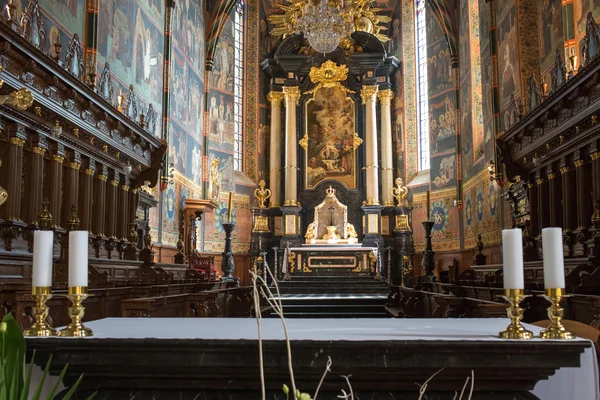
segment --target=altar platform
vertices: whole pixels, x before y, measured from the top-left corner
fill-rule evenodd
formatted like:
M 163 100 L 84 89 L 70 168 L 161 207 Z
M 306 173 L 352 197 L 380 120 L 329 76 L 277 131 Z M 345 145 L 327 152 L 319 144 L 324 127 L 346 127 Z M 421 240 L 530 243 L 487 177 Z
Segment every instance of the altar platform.
M 319 394 L 320 400 L 332 400 L 343 390 L 349 391 L 341 375 L 349 375 L 356 399 L 418 399 L 419 386 L 438 370 L 443 369 L 428 385 L 427 398 L 451 400 L 474 370 L 475 380 L 473 399 L 564 399 L 598 400 L 598 371 L 593 344 L 588 340 L 554 341 L 535 339 L 527 341 L 501 340 L 496 336 L 508 323 L 508 319 L 389 319 L 373 320 L 351 319 L 333 320 L 296 319 L 287 321 L 293 357 L 296 385 L 303 392 L 314 393 L 330 356 L 333 363 Z M 27 338 L 28 351 L 36 350 L 36 362 L 43 365 L 53 353 L 52 373 L 57 374 L 68 361 L 67 384 L 72 384 L 81 373 L 85 374 L 77 400 L 98 390 L 97 399 L 260 400 L 260 389 L 257 326 L 255 319 L 122 319 L 112 318 L 87 323 L 96 335 L 89 338 Z M 283 400 L 282 384 L 289 384 L 286 347 L 281 321 L 266 318 L 262 323 L 267 399 Z M 526 326 L 537 334 L 540 328 Z

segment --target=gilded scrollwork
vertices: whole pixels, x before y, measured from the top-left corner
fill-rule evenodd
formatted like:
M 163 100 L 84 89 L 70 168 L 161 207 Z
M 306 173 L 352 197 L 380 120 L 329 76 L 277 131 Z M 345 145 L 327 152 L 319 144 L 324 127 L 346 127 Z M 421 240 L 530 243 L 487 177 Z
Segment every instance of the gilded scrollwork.
M 303 137 L 303 138 L 298 141 L 299 145 L 303 148 L 305 152 L 308 151 L 308 134 L 306 133 Z
M 349 68 L 345 64 L 339 65 L 329 59 L 319 67 L 312 67 L 309 73 L 309 76 L 312 82 L 317 84 L 314 88 L 306 92 L 306 94 L 312 94 L 316 92 L 321 88 L 338 88 L 346 93 L 354 93 L 354 91 L 350 90 L 339 82 L 347 80 Z

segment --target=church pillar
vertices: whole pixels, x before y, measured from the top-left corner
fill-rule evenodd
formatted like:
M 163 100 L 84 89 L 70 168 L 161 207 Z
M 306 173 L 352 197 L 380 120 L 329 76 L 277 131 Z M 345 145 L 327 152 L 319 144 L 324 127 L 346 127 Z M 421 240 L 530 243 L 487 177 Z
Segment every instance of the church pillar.
M 69 163 L 65 166 L 64 173 L 62 216 L 61 220 L 63 228 L 68 226 L 68 222 L 71 216 L 71 207 L 73 206 L 78 207 L 79 183 L 79 172 L 81 165 L 80 158 L 80 154 L 74 151 L 69 151 Z M 79 210 L 77 210 L 76 216 L 79 218 Z
M 93 225 L 92 227 L 93 233 L 100 237 L 104 237 L 106 232 L 105 225 L 106 221 L 105 217 L 106 211 L 106 190 L 108 174 L 107 168 L 101 165 L 97 170 L 97 176 L 94 187 L 94 198 L 93 205 L 94 209 L 93 216 Z
M 129 184 L 129 179 L 125 176 L 123 176 L 123 180 L 120 189 L 119 194 L 119 198 L 118 202 L 119 206 L 118 218 L 119 218 L 117 230 L 117 238 L 123 242 L 127 242 L 127 238 L 129 229 L 128 228 L 130 220 L 129 217 L 129 193 L 130 189 Z
M 566 257 L 573 257 L 573 240 L 572 233 L 576 228 L 576 202 L 577 202 L 574 184 L 573 169 L 569 166 L 566 158 L 562 158 L 560 162 L 561 181 L 562 185 L 563 213 L 563 231 L 564 251 Z
M 579 150 L 575 152 L 574 161 L 576 182 L 577 204 L 577 230 L 575 234 L 574 256 L 587 256 L 587 242 L 589 231 L 588 230 L 592 214 L 591 197 L 591 189 L 589 172 L 585 160 L 585 155 L 583 150 Z
M 594 206 L 597 202 L 600 202 L 600 151 L 593 151 L 590 155 L 592 166 L 592 192 L 593 202 Z M 596 150 L 596 147 L 594 146 L 593 150 Z
M 296 110 L 300 96 L 300 92 L 297 86 L 283 87 L 283 94 L 285 95 L 286 109 L 286 131 L 285 142 L 286 146 L 285 151 L 285 168 L 285 197 L 284 206 L 297 206 L 297 169 L 297 131 Z
M 549 201 L 549 227 L 562 227 L 563 223 L 561 199 L 561 189 L 560 182 L 556 178 L 557 176 L 554 170 L 552 165 L 547 168 L 548 189 L 549 193 L 548 199 Z
M 63 183 L 63 165 L 65 157 L 65 150 L 63 145 L 58 143 L 53 146 L 54 150 L 49 159 L 47 169 L 47 184 L 44 184 L 45 196 L 49 201 L 49 211 L 52 216 L 53 228 L 59 228 L 62 220 L 61 217 L 61 195 Z
M 391 110 L 391 101 L 394 96 L 392 90 L 389 89 L 378 92 L 378 96 L 381 107 L 381 157 L 382 203 L 383 207 L 389 207 L 394 206 L 392 193 L 393 185 L 393 156 L 392 133 Z
M 537 194 L 538 202 L 537 213 L 538 211 L 538 236 L 542 237 L 541 236 L 541 230 L 549 226 L 549 200 L 548 196 L 547 183 L 539 170 L 536 173 Z
M 80 222 L 80 229 L 83 230 L 92 231 L 92 218 L 93 184 L 93 177 L 95 173 L 95 160 L 89 158 L 84 161 L 86 162 L 85 169 L 80 174 L 79 210 L 78 211 Z
M 364 204 L 369 205 L 379 205 L 378 182 L 378 160 L 377 137 L 376 104 L 376 96 L 378 89 L 377 85 L 368 85 L 362 87 L 361 92 L 362 101 L 365 106 L 366 116 L 366 130 L 365 134 L 366 144 L 366 200 Z
M 25 127 L 15 124 L 10 126 L 10 138 L 7 153 L 4 161 L 7 177 L 5 190 L 9 193 L 6 201 L 2 208 L 3 209 L 2 218 L 7 221 L 14 222 L 20 222 L 21 218 L 20 214 L 21 204 L 22 172 L 23 170 L 23 148 L 26 142 L 26 138 Z
M 280 207 L 281 185 L 281 107 L 284 96 L 283 92 L 271 91 L 267 97 L 271 105 L 271 119 L 270 142 L 270 156 L 269 179 L 269 185 L 272 193 L 270 201 L 270 208 Z
M 106 236 L 112 239 L 116 239 L 117 229 L 117 200 L 118 194 L 119 176 L 119 172 L 114 172 L 112 178 L 107 186 L 106 211 Z
M 26 164 L 26 176 L 25 180 L 26 184 L 25 189 L 24 196 L 26 200 L 25 221 L 30 225 L 38 226 L 37 219 L 42 209 L 42 200 L 43 177 L 44 156 L 47 149 L 47 145 L 45 137 L 41 135 L 32 143 L 31 151 L 27 155 L 28 161 Z

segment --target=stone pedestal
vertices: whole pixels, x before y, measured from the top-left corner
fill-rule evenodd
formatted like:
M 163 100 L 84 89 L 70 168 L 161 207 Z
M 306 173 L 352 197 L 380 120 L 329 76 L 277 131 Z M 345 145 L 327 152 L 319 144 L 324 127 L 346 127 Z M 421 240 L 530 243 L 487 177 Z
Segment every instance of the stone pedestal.
M 414 255 L 414 247 L 412 227 L 412 213 L 413 207 L 403 206 L 405 207 L 394 207 L 393 212 L 393 229 L 392 233 L 393 237 L 393 246 L 395 250 L 392 254 L 392 263 L 395 267 L 392 272 L 392 280 L 396 285 L 400 284 L 405 266 L 406 258 L 410 264 L 411 263 Z
M 222 225 L 226 235 L 225 242 L 225 246 L 222 258 L 221 268 L 223 275 L 221 279 L 223 281 L 235 281 L 240 280 L 232 275 L 235 269 L 233 254 L 232 249 L 232 233 L 235 227 L 235 223 L 223 223 Z
M 279 247 L 283 248 L 301 245 L 303 241 L 299 214 L 302 208 L 299 206 L 285 206 L 281 208 L 282 214 L 282 235 Z
M 383 248 L 383 238 L 381 234 L 381 224 L 382 206 L 378 205 L 362 205 L 363 214 L 363 230 L 364 234 L 362 242 L 364 246 Z

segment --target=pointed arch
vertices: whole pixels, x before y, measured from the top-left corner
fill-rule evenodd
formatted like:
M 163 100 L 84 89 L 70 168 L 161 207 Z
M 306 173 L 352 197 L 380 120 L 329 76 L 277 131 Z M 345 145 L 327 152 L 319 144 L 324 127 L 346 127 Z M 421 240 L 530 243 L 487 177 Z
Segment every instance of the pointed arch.
M 441 27 L 447 42 L 449 49 L 450 56 L 453 68 L 458 67 L 458 60 L 459 58 L 458 51 L 456 21 L 452 18 L 452 14 L 449 9 L 447 0 L 427 0 L 427 3 Z
M 230 12 L 237 6 L 239 0 L 225 0 L 223 1 L 216 1 L 215 7 L 212 11 L 209 17 L 208 24 L 206 30 L 206 47 L 205 68 L 207 71 L 211 71 L 213 67 L 213 60 L 219 39 Z

